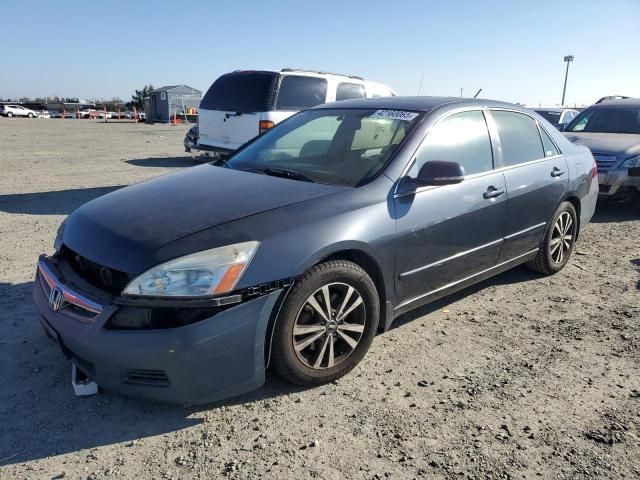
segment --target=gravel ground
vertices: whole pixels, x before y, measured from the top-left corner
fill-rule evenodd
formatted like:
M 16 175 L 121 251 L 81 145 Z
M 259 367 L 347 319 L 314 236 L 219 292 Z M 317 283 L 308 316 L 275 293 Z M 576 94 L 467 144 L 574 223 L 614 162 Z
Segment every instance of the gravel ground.
M 264 388 L 220 404 L 196 408 L 178 407 L 130 399 L 106 392 L 87 398 L 74 398 L 70 384 L 70 369 L 60 352 L 43 334 L 30 295 L 37 254 L 51 251 L 57 225 L 80 204 L 118 187 L 195 164 L 181 152 L 185 127 L 110 124 L 88 121 L 0 119 L 0 412 L 0 479 L 192 478 L 365 479 L 396 478 L 640 478 L 640 244 L 640 202 L 624 205 L 600 204 L 594 221 L 584 229 L 577 251 L 565 270 L 552 277 L 541 277 L 521 267 L 400 318 L 393 329 L 377 337 L 363 363 L 339 382 L 308 390 L 292 387 L 271 376 Z

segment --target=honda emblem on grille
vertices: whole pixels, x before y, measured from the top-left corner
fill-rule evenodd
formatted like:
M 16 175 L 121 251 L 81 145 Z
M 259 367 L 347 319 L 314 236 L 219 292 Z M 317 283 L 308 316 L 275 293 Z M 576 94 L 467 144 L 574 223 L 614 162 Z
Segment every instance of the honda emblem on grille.
M 61 289 L 57 287 L 53 287 L 50 292 L 48 300 L 50 308 L 55 312 L 59 311 L 62 307 L 64 303 L 64 297 L 63 293 Z

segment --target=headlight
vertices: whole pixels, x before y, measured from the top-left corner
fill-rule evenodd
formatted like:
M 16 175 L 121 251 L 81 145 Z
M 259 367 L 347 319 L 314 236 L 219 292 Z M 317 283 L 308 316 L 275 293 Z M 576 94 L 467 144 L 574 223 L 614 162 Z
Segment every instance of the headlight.
M 260 243 L 256 241 L 252 241 L 211 249 L 177 258 L 152 268 L 135 278 L 125 289 L 123 294 L 134 296 L 180 297 L 208 296 L 226 293 L 233 290 L 250 262 Z
M 632 157 L 628 159 L 622 164 L 622 168 L 629 168 L 640 167 L 640 155 L 634 157 Z

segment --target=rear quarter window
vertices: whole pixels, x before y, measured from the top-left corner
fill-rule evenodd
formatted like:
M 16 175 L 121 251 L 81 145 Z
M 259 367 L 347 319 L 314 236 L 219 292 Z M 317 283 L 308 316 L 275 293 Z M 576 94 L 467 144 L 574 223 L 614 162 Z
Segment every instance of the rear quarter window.
M 286 75 L 281 80 L 276 103 L 276 110 L 292 110 L 296 111 L 314 107 L 326 102 L 327 88 L 327 81 L 321 78 L 290 75 Z

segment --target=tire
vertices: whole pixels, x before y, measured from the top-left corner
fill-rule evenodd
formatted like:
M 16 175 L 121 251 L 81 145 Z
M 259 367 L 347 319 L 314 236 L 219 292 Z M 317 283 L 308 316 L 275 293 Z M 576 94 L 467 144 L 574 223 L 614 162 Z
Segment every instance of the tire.
M 550 222 L 546 233 L 537 255 L 534 259 L 528 262 L 527 266 L 534 271 L 548 275 L 552 275 L 562 270 L 567 263 L 574 249 L 575 245 L 578 224 L 576 211 L 574 206 L 569 202 L 563 202 L 556 211 Z
M 377 330 L 380 312 L 380 302 L 375 285 L 367 273 L 357 264 L 342 260 L 323 262 L 311 268 L 295 283 L 282 306 L 274 328 L 271 360 L 273 368 L 278 375 L 289 382 L 304 386 L 314 386 L 330 382 L 347 374 L 362 360 L 369 348 Z M 325 292 L 330 297 L 331 313 L 326 310 Z
M 28 118 L 32 118 L 35 116 L 31 113 L 29 113 L 28 116 Z
M 11 118 L 15 115 L 11 112 L 8 112 L 6 116 L 9 118 Z

